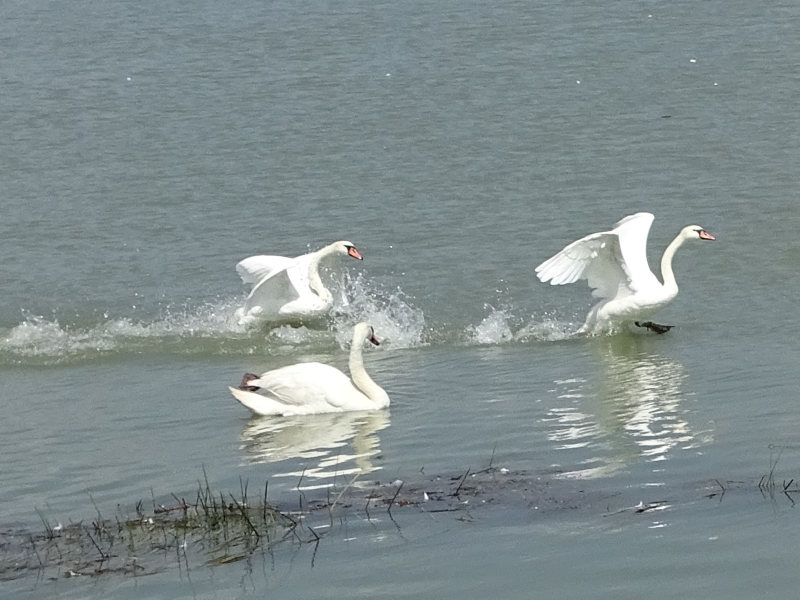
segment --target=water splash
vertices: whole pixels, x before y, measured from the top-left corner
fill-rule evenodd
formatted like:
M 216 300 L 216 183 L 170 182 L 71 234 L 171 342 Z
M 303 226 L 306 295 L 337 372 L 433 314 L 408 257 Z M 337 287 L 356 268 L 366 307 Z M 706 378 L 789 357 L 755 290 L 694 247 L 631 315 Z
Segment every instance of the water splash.
M 180 345 L 187 339 L 210 339 L 224 337 L 235 339 L 243 335 L 244 329 L 238 325 L 233 314 L 236 302 L 230 301 L 222 301 L 215 303 L 210 303 L 194 308 L 169 306 L 164 308 L 160 317 L 150 322 L 135 320 L 129 317 L 113 319 L 104 313 L 102 322 L 92 325 L 62 324 L 57 318 L 47 319 L 42 316 L 25 314 L 25 320 L 18 325 L 0 333 L 0 362 L 23 363 L 29 359 L 49 363 L 78 358 L 84 358 L 127 350 L 140 352 L 145 348 L 166 344 Z
M 574 336 L 579 326 L 578 324 L 572 322 L 560 320 L 550 315 L 546 315 L 543 319 L 533 320 L 518 330 L 514 336 L 514 340 L 521 341 L 533 340 L 542 341 L 559 341 L 568 339 Z
M 366 278 L 361 272 L 353 276 L 347 271 L 335 285 L 333 293 L 335 300 L 332 315 L 336 341 L 343 348 L 350 343 L 353 328 L 358 322 L 367 321 L 372 325 L 379 340 L 394 348 L 407 348 L 417 346 L 424 343 L 425 320 L 423 312 L 411 304 L 411 300 L 399 287 L 391 287 Z
M 558 341 L 568 339 L 573 336 L 577 326 L 573 323 L 560 320 L 550 315 L 545 315 L 543 319 L 533 315 L 528 323 L 513 315 L 513 308 L 507 307 L 497 309 L 488 304 L 484 306 L 491 311 L 478 325 L 468 326 L 466 331 L 469 344 L 500 344 L 517 342 L 540 341 Z
M 514 340 L 514 335 L 508 323 L 509 317 L 505 310 L 497 310 L 487 304 L 486 308 L 491 308 L 492 312 L 486 317 L 476 326 L 470 326 L 467 331 L 471 341 L 476 344 L 498 344 Z
M 283 355 L 309 351 L 326 353 L 337 347 L 344 349 L 349 347 L 354 325 L 361 321 L 371 322 L 382 345 L 391 349 L 411 348 L 434 343 L 441 345 L 494 345 L 565 340 L 573 336 L 579 325 L 550 313 L 520 317 L 523 311 L 507 302 L 496 308 L 486 303 L 487 315 L 477 324 L 428 324 L 422 309 L 415 306 L 415 299 L 405 294 L 391 277 L 371 278 L 361 272 L 338 271 L 322 273 L 335 301 L 329 316 L 314 323 L 298 324 L 264 324 L 248 327 L 239 324 L 234 312 L 244 301 L 243 295 L 199 304 L 166 305 L 154 318 L 125 315 L 115 318 L 105 314 L 68 318 L 27 315 L 21 323 L 5 330 L 0 327 L 0 364 L 51 364 L 89 360 L 102 356 L 131 354 Z
M 98 353 L 112 350 L 115 346 L 112 334 L 104 328 L 99 328 L 87 330 L 69 331 L 59 325 L 58 321 L 48 321 L 42 317 L 34 316 L 28 318 L 19 325 L 11 329 L 0 343 L 1 352 L 22 357 L 44 356 L 48 357 L 63 356 L 84 353 Z
M 68 319 L 25 314 L 22 322 L 10 328 L 0 330 L 0 364 L 54 364 L 94 359 L 99 356 L 130 353 L 143 354 L 171 353 L 186 354 L 287 354 L 302 350 L 329 350 L 335 344 L 342 348 L 349 346 L 353 325 L 366 319 L 374 326 L 381 342 L 392 348 L 408 348 L 422 343 L 425 321 L 422 311 L 412 306 L 402 290 L 372 282 L 360 274 L 354 277 L 344 275 L 335 290 L 336 301 L 330 318 L 317 325 L 297 326 L 285 325 L 266 325 L 248 328 L 239 324 L 234 312 L 243 302 L 243 297 L 228 298 L 197 305 L 170 305 L 163 307 L 155 318 L 111 317 L 107 314 L 77 317 L 72 322 Z

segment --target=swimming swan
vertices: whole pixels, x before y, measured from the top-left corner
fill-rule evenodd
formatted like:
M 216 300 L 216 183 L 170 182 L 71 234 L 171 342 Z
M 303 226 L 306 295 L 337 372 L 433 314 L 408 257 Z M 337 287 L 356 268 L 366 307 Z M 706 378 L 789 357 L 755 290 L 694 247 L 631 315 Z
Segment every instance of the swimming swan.
M 349 360 L 351 379 L 334 367 L 316 362 L 295 364 L 267 372 L 259 376 L 246 372 L 238 389 L 230 387 L 230 391 L 237 400 L 257 415 L 280 415 L 287 416 L 349 411 L 373 410 L 389 407 L 390 400 L 386 392 L 371 379 L 364 369 L 362 354 L 364 342 L 368 340 L 375 345 L 379 345 L 372 327 L 363 321 L 355 326 Z
M 672 327 L 641 320 L 663 307 L 676 297 L 678 290 L 672 267 L 673 256 L 679 247 L 688 239 L 715 240 L 715 237 L 699 226 L 691 225 L 684 228 L 665 250 L 661 262 L 662 284 L 650 270 L 646 254 L 647 237 L 654 218 L 653 214 L 642 212 L 624 218 L 615 225 L 613 230 L 589 235 L 569 245 L 556 255 L 536 267 L 537 276 L 543 282 L 550 281 L 551 285 L 560 285 L 587 279 L 595 297 L 602 298 L 590 311 L 579 333 L 597 333 L 614 330 L 624 324 L 632 324 L 663 334 Z
M 333 298 L 321 281 L 318 268 L 321 260 L 329 256 L 345 255 L 360 260 L 364 259 L 353 244 L 347 241 L 337 241 L 317 251 L 294 258 L 260 255 L 247 258 L 237 264 L 235 268 L 244 282 L 254 285 L 243 306 L 235 312 L 240 325 L 246 325 L 259 321 L 311 317 L 319 317 L 331 308 Z

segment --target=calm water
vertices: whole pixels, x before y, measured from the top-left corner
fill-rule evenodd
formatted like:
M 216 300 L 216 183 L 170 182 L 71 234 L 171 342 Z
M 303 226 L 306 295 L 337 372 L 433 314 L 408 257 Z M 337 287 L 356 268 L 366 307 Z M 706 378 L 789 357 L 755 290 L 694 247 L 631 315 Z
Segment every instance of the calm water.
M 3 598 L 461 597 L 744 598 L 791 595 L 797 589 L 797 514 L 788 498 L 766 499 L 751 485 L 719 502 L 703 498 L 703 486 L 715 479 L 755 482 L 769 470 L 770 446 L 785 447 L 775 474 L 782 480 L 800 475 L 797 326 L 800 127 L 795 116 L 800 88 L 800 7 L 790 3 L 710 2 L 331 2 L 96 2 L 73 4 L 9 0 L 0 21 L 0 155 L 3 210 L 0 226 L 4 301 L 0 307 L 0 474 L 0 528 L 41 526 L 36 508 L 54 522 L 93 518 L 92 498 L 106 514 L 129 511 L 139 498 L 192 495 L 205 470 L 214 489 L 239 490 L 239 478 L 269 482 L 276 498 L 292 491 L 302 473 L 308 488 L 340 485 L 357 472 L 382 482 L 498 465 L 637 502 L 669 501 L 667 510 L 618 516 L 601 507 L 546 512 L 512 499 L 473 511 L 471 523 L 408 509 L 396 518 L 335 528 L 317 549 L 288 547 L 219 568 L 195 564 L 190 576 L 173 569 L 138 581 L 118 576 L 38 582 L 34 576 L 0 584 Z M 667 336 L 570 339 L 592 302 L 584 284 L 554 288 L 537 283 L 532 269 L 566 244 L 641 209 L 657 214 L 650 240 L 651 266 L 681 226 L 696 222 L 718 236 L 717 243 L 686 245 L 676 259 L 680 296 L 657 320 L 678 326 Z M 366 317 L 386 343 L 366 356 L 368 368 L 394 399 L 389 412 L 295 419 L 251 419 L 226 391 L 246 371 L 260 371 L 307 359 L 345 366 L 350 327 Z M 329 274 L 338 304 L 328 329 L 242 330 L 232 316 L 246 294 L 232 266 L 251 253 L 298 254 L 344 237 L 356 243 L 366 260 L 344 262 Z

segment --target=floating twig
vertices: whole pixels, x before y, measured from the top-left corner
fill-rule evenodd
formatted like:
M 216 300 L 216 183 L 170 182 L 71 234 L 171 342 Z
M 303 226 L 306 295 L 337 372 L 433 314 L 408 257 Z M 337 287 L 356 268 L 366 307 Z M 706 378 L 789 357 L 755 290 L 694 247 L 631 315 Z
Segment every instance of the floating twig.
M 470 472 L 470 469 L 468 468 L 461 480 L 455 491 L 453 492 L 452 496 L 457 497 L 466 479 Z

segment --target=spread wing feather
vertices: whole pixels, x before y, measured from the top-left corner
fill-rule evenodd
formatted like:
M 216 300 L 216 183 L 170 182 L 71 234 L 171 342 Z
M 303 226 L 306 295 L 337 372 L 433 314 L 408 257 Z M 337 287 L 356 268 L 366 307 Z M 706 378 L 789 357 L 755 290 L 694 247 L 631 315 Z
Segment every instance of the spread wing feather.
M 237 272 L 245 283 L 250 283 L 255 285 L 264 279 L 270 277 L 292 265 L 295 259 L 279 256 L 260 255 L 249 257 L 239 262 L 236 266 Z
M 305 296 L 316 297 L 309 285 L 309 267 L 314 257 L 314 252 L 294 258 L 275 256 L 255 256 L 245 259 L 235 266 L 244 282 L 254 284 L 242 310 L 245 315 L 257 306 L 260 315 L 277 315 L 283 306 Z
M 241 310 L 246 314 L 257 307 L 261 315 L 277 315 L 283 306 L 298 299 L 299 295 L 288 274 L 288 269 L 283 269 L 259 281 L 253 288 L 246 300 L 244 306 Z
M 594 290 L 593 295 L 597 297 L 608 298 L 616 296 L 620 290 L 626 288 L 627 277 L 620 263 L 621 256 L 618 237 L 612 232 L 602 232 L 589 235 L 569 245 L 556 255 L 539 265 L 536 269 L 537 276 L 543 282 L 549 282 L 553 285 L 564 285 L 583 279 L 587 279 L 589 286 Z
M 311 263 L 315 257 L 317 253 L 310 253 L 300 256 L 293 260 L 291 265 L 287 269 L 287 274 L 293 285 L 297 291 L 299 296 L 302 296 L 313 293 L 310 287 L 309 278 L 309 268 Z
M 613 231 L 619 239 L 619 245 L 622 258 L 621 265 L 627 274 L 631 289 L 638 291 L 654 285 L 660 285 L 650 269 L 647 259 L 647 240 L 654 217 L 651 213 L 642 212 L 625 217 L 616 224 Z
M 613 230 L 589 235 L 570 244 L 557 254 L 536 267 L 537 276 L 543 282 L 549 282 L 553 285 L 562 285 L 585 279 L 593 290 L 593 296 L 607 299 L 625 297 L 658 281 L 652 273 L 647 262 L 646 247 L 649 230 L 654 218 L 651 213 L 638 213 L 624 218 L 617 223 Z

